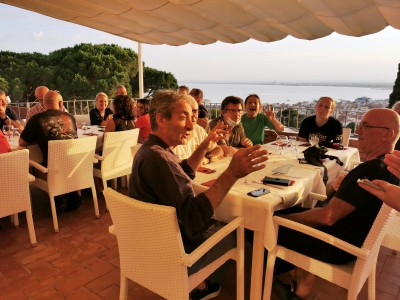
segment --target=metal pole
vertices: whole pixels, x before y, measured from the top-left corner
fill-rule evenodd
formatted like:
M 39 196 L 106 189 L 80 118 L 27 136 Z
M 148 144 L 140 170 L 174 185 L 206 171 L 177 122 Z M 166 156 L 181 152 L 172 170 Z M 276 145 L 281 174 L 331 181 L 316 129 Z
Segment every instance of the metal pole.
M 142 52 L 142 46 L 140 42 L 138 44 L 138 62 L 139 80 L 139 98 L 143 98 L 144 90 L 143 73 L 143 69 Z

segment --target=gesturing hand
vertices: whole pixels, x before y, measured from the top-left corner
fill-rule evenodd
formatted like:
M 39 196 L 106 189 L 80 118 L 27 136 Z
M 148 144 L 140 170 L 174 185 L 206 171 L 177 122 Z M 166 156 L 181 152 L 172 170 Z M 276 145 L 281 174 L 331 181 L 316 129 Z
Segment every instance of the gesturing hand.
M 385 157 L 384 161 L 388 166 L 388 170 L 394 175 L 399 178 L 400 178 L 400 151 L 394 150 L 395 151 L 391 154 L 387 154 Z
M 219 122 L 209 133 L 205 140 L 202 142 L 206 144 L 207 150 L 207 152 L 213 150 L 215 147 L 217 142 L 220 140 L 225 138 L 225 135 L 228 133 L 227 128 L 229 127 L 222 122 Z
M 265 164 L 261 164 L 269 159 L 267 158 L 268 150 L 261 150 L 261 145 L 256 145 L 251 147 L 239 149 L 233 156 L 231 162 L 228 167 L 228 172 L 238 179 L 244 177 L 253 172 L 265 168 Z
M 274 120 L 275 118 L 275 112 L 270 108 L 270 104 L 267 104 L 267 105 L 266 109 L 264 106 L 263 109 L 264 113 L 270 121 Z

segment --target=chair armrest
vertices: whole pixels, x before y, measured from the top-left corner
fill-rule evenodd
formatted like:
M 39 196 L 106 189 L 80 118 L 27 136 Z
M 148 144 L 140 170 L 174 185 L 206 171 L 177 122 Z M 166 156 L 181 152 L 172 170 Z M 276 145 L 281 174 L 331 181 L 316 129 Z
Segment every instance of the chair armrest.
M 323 201 L 327 199 L 327 196 L 322 194 L 312 192 L 311 191 L 308 195 L 309 198 L 320 201 Z
M 95 159 L 99 160 L 97 161 L 102 161 L 104 158 L 101 156 L 95 153 L 94 158 L 95 156 Z
M 244 219 L 241 217 L 237 217 L 219 230 L 210 237 L 192 252 L 183 256 L 182 261 L 186 266 L 191 267 L 199 259 L 212 248 L 217 244 L 225 237 L 232 232 L 244 224 Z
M 35 181 L 36 179 L 34 175 L 33 177 L 33 175 L 28 173 L 28 181 L 31 182 Z
M 274 223 L 280 226 L 283 226 L 294 230 L 308 235 L 332 245 L 357 257 L 365 259 L 368 255 L 370 251 L 355 246 L 349 243 L 339 239 L 329 234 L 323 232 L 319 230 L 303 224 L 281 217 L 277 216 L 273 216 Z
M 29 165 L 37 169 L 43 173 L 47 173 L 48 171 L 48 169 L 40 164 L 32 160 L 29 160 Z

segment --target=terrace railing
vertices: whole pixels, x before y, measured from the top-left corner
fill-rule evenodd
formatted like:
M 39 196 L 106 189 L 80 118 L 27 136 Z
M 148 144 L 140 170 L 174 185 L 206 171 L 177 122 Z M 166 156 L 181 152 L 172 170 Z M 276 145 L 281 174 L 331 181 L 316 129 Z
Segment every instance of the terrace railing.
M 303 119 L 307 117 L 315 114 L 314 107 L 300 107 L 284 105 L 280 106 L 275 105 L 274 108 L 277 118 L 287 127 L 297 129 L 299 128 Z M 364 107 L 357 109 L 343 109 L 339 108 L 335 110 L 333 115 L 342 122 L 343 126 L 348 126 L 354 129 L 351 123 L 358 124 L 368 108 Z M 95 107 L 95 100 L 77 100 L 73 101 L 64 101 L 63 104 L 71 114 L 88 114 L 91 109 Z M 26 117 L 26 113 L 29 108 L 37 104 L 37 102 L 26 102 L 22 103 L 11 103 L 10 105 L 20 118 L 23 119 Z M 212 119 L 221 115 L 221 103 L 204 103 L 209 113 L 209 119 Z

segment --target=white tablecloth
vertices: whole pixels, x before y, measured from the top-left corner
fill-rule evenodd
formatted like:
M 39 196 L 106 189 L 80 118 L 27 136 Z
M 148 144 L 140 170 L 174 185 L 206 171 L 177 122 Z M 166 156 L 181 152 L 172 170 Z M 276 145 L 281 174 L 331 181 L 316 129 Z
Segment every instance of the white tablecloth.
M 260 299 L 261 295 L 264 247 L 271 250 L 275 245 L 277 240 L 272 217 L 275 211 L 295 205 L 306 200 L 310 192 L 325 194 L 326 188 L 322 179 L 322 168 L 307 164 L 299 164 L 296 153 L 285 149 L 284 155 L 271 154 L 266 164 L 266 168 L 248 175 L 246 184 L 244 179 L 239 179 L 227 195 L 224 200 L 215 211 L 215 218 L 228 222 L 237 216 L 243 216 L 245 220 L 245 227 L 254 231 L 252 276 L 251 299 Z M 328 170 L 329 181 L 333 181 L 339 171 L 350 167 L 351 163 L 359 160 L 358 149 L 350 148 L 346 150 L 331 150 L 326 154 L 338 156 L 345 165 L 339 166 L 335 160 L 328 160 L 324 162 Z M 218 177 L 229 165 L 230 158 L 226 158 L 206 166 L 216 170 L 216 173 L 208 174 L 197 172 L 196 177 L 193 181 L 193 186 L 196 193 L 202 192 L 209 188 L 201 184 Z M 288 187 L 269 185 L 262 185 L 261 180 L 266 176 L 283 178 L 294 180 L 294 184 Z M 248 192 L 262 187 L 269 189 L 271 193 L 255 198 L 247 195 Z M 289 165 L 287 174 L 273 174 L 275 169 Z M 276 146 L 269 144 L 262 146 L 272 153 L 276 151 Z M 301 151 L 307 147 L 300 147 Z
M 97 136 L 96 147 L 96 152 L 98 152 L 102 150 L 103 144 L 104 127 L 94 126 L 87 126 L 86 130 L 79 129 L 77 130 L 78 138 L 83 138 L 95 135 Z M 34 161 L 39 162 L 39 163 L 43 161 L 42 154 L 40 149 L 38 145 L 35 144 L 27 147 L 29 150 L 29 158 Z M 9 141 L 10 146 L 13 152 L 14 151 L 19 149 L 19 136 L 11 137 L 11 141 Z

